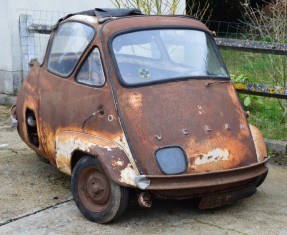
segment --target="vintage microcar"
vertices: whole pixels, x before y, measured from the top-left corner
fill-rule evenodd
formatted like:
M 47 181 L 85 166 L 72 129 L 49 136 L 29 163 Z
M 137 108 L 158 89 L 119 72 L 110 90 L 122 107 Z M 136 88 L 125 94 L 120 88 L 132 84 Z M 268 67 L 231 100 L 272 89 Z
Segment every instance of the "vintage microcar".
M 187 16 L 143 16 L 138 10 L 126 9 L 116 10 L 104 9 L 95 10 L 69 15 L 58 22 L 52 32 L 44 59 L 35 64 L 19 92 L 16 106 L 11 110 L 12 120 L 18 124 L 18 131 L 23 141 L 39 155 L 47 159 L 61 171 L 71 176 L 72 191 L 75 203 L 87 219 L 100 223 L 106 223 L 115 219 L 126 209 L 130 189 L 136 190 L 140 206 L 150 207 L 154 198 L 179 199 L 196 198 L 199 202 L 199 208 L 211 208 L 230 204 L 241 198 L 252 195 L 264 180 L 268 171 L 266 164 L 268 160 L 264 140 L 258 129 L 247 123 L 247 116 L 241 105 L 225 65 L 216 46 L 212 33 L 206 26 L 197 20 Z

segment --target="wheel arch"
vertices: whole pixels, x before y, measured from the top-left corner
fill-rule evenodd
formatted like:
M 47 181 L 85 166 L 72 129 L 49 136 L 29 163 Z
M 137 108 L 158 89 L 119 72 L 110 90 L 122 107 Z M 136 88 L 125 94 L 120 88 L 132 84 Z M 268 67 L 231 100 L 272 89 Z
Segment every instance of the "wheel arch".
M 73 170 L 76 165 L 81 158 L 88 155 L 88 156 L 93 157 L 95 157 L 91 155 L 86 153 L 79 150 L 76 150 L 72 153 L 70 163 L 71 161 L 71 172 L 73 172 Z
M 59 134 L 56 138 L 56 146 L 57 150 L 56 155 L 56 163 L 59 170 L 69 175 L 71 175 L 74 168 L 79 160 L 84 156 L 88 156 L 96 158 L 99 162 L 101 167 L 106 174 L 117 184 L 121 186 L 130 187 L 136 187 L 134 179 L 138 174 L 138 172 L 135 166 L 122 146 L 114 142 L 100 137 L 82 133 L 68 131 L 64 131 Z

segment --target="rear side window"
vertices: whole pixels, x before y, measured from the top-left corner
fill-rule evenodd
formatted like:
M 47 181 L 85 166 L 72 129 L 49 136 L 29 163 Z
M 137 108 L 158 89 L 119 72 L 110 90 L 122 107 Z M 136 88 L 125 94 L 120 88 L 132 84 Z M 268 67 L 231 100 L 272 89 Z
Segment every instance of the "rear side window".
M 67 77 L 74 69 L 81 56 L 93 38 L 95 33 L 93 28 L 84 24 L 77 22 L 69 22 L 59 26 L 59 27 L 53 41 L 51 50 L 48 61 L 48 67 L 49 71 L 55 74 L 63 77 Z
M 105 83 L 105 79 L 102 65 L 101 60 L 100 53 L 98 48 L 95 48 L 86 59 L 79 71 L 76 77 L 76 80 L 80 83 L 81 83 L 93 86 L 101 86 Z

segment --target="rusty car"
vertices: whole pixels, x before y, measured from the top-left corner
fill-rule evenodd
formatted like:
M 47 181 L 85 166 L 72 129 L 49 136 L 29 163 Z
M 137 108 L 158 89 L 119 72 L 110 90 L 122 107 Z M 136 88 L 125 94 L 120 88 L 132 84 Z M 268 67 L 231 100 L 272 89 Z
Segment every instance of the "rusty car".
M 190 16 L 143 15 L 139 10 L 133 9 L 96 9 L 69 15 L 59 20 L 52 31 L 44 57 L 33 65 L 19 92 L 16 105 L 11 111 L 12 120 L 17 126 L 19 134 L 25 143 L 39 155 L 45 158 L 62 172 L 71 176 L 71 188 L 74 200 L 78 208 L 87 219 L 99 223 L 111 222 L 120 216 L 126 208 L 130 195 L 133 191 L 142 207 L 151 207 L 154 198 L 167 199 L 196 199 L 201 209 L 218 207 L 234 203 L 238 200 L 252 195 L 264 180 L 268 171 L 267 163 L 268 159 L 264 140 L 259 130 L 247 121 L 247 116 L 231 81 L 230 76 L 215 42 L 213 33 L 200 21 Z

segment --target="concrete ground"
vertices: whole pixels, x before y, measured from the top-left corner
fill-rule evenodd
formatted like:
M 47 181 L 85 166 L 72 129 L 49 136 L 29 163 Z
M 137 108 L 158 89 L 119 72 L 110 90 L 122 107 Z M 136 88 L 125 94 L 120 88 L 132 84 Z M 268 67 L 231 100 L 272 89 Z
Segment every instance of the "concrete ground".
M 84 218 L 77 208 L 72 198 L 70 190 L 70 177 L 61 173 L 51 165 L 39 161 L 35 153 L 28 148 L 19 138 L 15 129 L 11 129 L 8 120 L 8 108 L 0 105 L 0 180 L 1 184 L 0 193 L 0 234 L 102 234 L 283 234 L 287 234 L 287 166 L 270 163 L 270 171 L 265 182 L 258 188 L 258 192 L 251 197 L 240 201 L 234 205 L 214 210 L 199 210 L 194 207 L 194 203 L 190 200 L 184 201 L 155 200 L 152 209 L 139 208 L 133 195 L 125 213 L 115 222 L 108 225 L 101 225 L 90 222 Z

